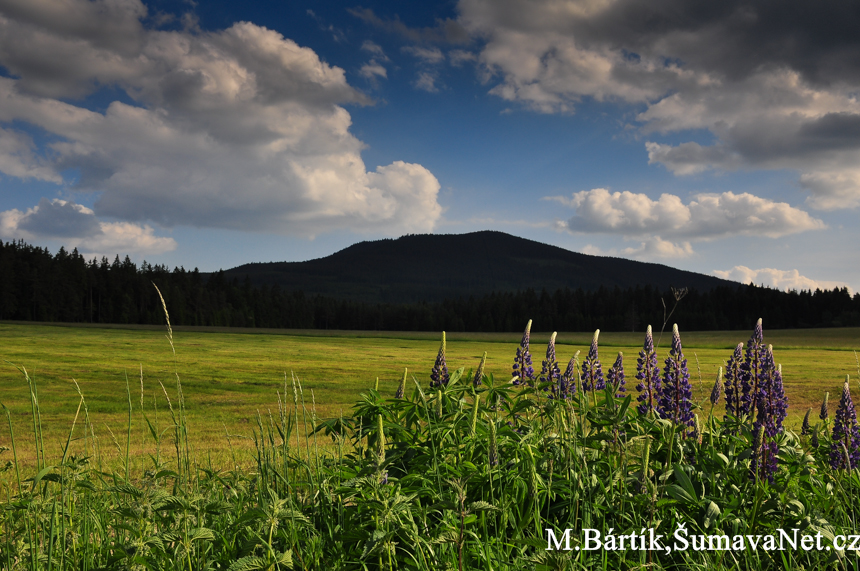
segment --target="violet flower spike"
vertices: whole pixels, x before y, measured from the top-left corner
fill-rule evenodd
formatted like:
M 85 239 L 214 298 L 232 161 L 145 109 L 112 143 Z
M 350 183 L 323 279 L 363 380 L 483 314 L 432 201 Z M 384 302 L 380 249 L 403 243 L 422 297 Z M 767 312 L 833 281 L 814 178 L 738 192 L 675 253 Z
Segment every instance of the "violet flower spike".
M 514 385 L 522 385 L 533 386 L 535 373 L 533 368 L 531 355 L 529 350 L 530 330 L 533 320 L 529 320 L 526 326 L 520 345 L 517 349 L 516 355 L 512 370 L 512 377 L 516 377 L 513 382 Z
M 545 360 L 542 363 L 542 369 L 540 379 L 540 383 L 550 383 L 554 385 L 558 384 L 561 375 L 559 366 L 556 359 L 555 340 L 558 332 L 553 332 L 549 341 L 547 348 Z
M 692 388 L 690 384 L 687 361 L 683 354 L 679 331 L 676 323 L 673 327 L 671 351 L 665 361 L 661 403 L 661 417 L 671 420 L 677 425 L 681 425 L 693 428 L 694 424 L 694 418 L 692 410 Z M 691 430 L 687 435 L 691 435 L 695 432 Z
M 606 387 L 601 366 L 598 354 L 598 339 L 600 331 L 598 328 L 594 334 L 590 348 L 582 366 L 582 386 L 583 392 L 602 390 Z
M 552 388 L 552 397 L 558 399 L 567 399 L 575 395 L 577 391 L 577 383 L 575 379 L 577 360 L 580 351 L 576 351 L 573 357 L 570 359 L 565 371 L 560 377 L 557 385 Z
M 437 388 L 446 387 L 450 377 L 446 362 L 446 336 L 444 330 L 442 333 L 442 340 L 436 361 L 431 371 L 431 388 Z
M 753 476 L 773 482 L 775 474 L 778 468 L 778 446 L 776 440 L 777 435 L 784 431 L 783 422 L 787 414 L 787 402 L 782 381 L 781 367 L 774 364 L 772 346 L 768 346 L 762 362 L 762 373 L 760 388 L 760 393 L 757 403 L 756 419 L 753 428 L 756 443 L 751 460 L 751 469 Z
M 615 362 L 608 372 L 606 382 L 614 389 L 616 398 L 624 398 L 626 390 L 625 385 L 625 376 L 623 366 L 623 356 L 622 352 L 619 352 Z
M 741 402 L 742 378 L 743 374 L 741 369 L 743 356 L 742 355 L 743 343 L 739 343 L 726 364 L 724 379 L 725 393 L 726 415 L 733 415 L 738 416 Z
M 849 378 L 847 374 L 835 416 L 832 435 L 832 441 L 830 453 L 830 464 L 833 469 L 839 469 L 850 470 L 860 466 L 860 428 L 857 421 L 855 409 L 850 392 Z
M 741 368 L 742 374 L 742 394 L 738 414 L 752 415 L 756 414 L 757 403 L 761 395 L 761 385 L 765 367 L 763 363 L 766 357 L 767 348 L 763 340 L 762 320 L 758 319 L 752 335 L 747 345 L 743 364 Z
M 659 414 L 660 408 L 659 404 L 662 391 L 659 369 L 657 363 L 657 357 L 654 349 L 652 327 L 648 325 L 642 351 L 640 351 L 637 361 L 637 370 L 636 379 L 640 381 L 636 387 L 639 394 L 636 400 L 640 403 L 637 408 L 638 412 L 643 416 L 653 412 Z

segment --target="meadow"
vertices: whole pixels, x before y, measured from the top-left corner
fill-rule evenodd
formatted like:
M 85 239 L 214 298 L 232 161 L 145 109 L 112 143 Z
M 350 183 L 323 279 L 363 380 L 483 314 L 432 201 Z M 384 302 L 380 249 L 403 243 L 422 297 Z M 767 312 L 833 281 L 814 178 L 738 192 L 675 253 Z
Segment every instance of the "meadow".
M 285 380 L 295 375 L 302 385 L 309 409 L 314 404 L 319 418 L 334 418 L 349 412 L 361 392 L 374 386 L 378 377 L 380 394 L 393 394 L 406 368 L 410 377 L 427 384 L 441 334 L 434 332 L 376 332 L 178 327 L 173 329 L 174 356 L 163 326 L 93 326 L 0 322 L 0 401 L 10 409 L 14 429 L 25 434 L 31 422 L 30 394 L 23 376 L 14 366 L 24 367 L 38 388 L 46 446 L 56 456 L 77 410 L 78 398 L 75 380 L 84 396 L 98 436 L 104 436 L 106 458 L 116 456 L 110 435 L 125 432 L 127 423 L 127 378 L 133 401 L 139 405 L 142 393 L 145 408 L 166 414 L 168 403 L 160 384 L 173 388 L 178 374 L 183 386 L 191 443 L 196 449 L 221 454 L 229 448 L 225 433 L 249 437 L 256 414 L 276 410 L 279 391 L 284 396 Z M 860 372 L 854 350 L 860 348 L 860 328 L 769 330 L 766 336 L 783 368 L 784 381 L 791 406 L 788 424 L 796 427 L 808 407 L 817 407 L 825 390 L 836 396 L 846 373 Z M 486 371 L 499 379 L 510 375 L 512 361 L 521 333 L 449 333 L 447 349 L 450 366 L 473 369 L 487 351 Z M 694 400 L 706 399 L 718 366 L 723 366 L 738 342 L 746 342 L 747 332 L 683 332 L 693 379 Z M 642 345 L 642 333 L 603 332 L 599 340 L 604 362 L 622 351 L 629 369 Z M 592 333 L 558 333 L 557 342 L 559 360 L 565 362 L 577 351 L 587 351 Z M 18 444 L 21 463 L 32 465 L 34 442 L 23 437 Z M 532 333 L 535 360 L 542 358 L 550 333 Z M 663 357 L 672 332 L 664 332 L 656 351 Z M 142 419 L 132 417 L 134 435 L 147 433 Z M 148 448 L 136 438 L 131 456 L 141 456 Z M 0 431 L 0 445 L 9 446 L 7 431 Z M 248 442 L 237 438 L 239 447 Z
M 761 332 L 654 332 L 654 337 L 630 334 L 573 334 L 523 334 L 450 335 L 440 344 L 438 335 L 301 331 L 209 331 L 178 329 L 69 327 L 2 323 L 2 358 L 11 362 L 0 374 L 0 393 L 9 429 L 2 442 L 0 565 L 5 569 L 151 569 L 248 571 L 290 569 L 485 569 L 489 570 L 656 569 L 860 569 L 860 435 L 847 374 L 858 370 L 856 329 Z M 638 402 L 636 383 L 643 382 L 660 402 Z M 824 392 L 831 394 L 826 414 L 817 412 Z M 726 361 L 741 340 L 746 351 Z M 624 371 L 615 357 L 624 352 Z

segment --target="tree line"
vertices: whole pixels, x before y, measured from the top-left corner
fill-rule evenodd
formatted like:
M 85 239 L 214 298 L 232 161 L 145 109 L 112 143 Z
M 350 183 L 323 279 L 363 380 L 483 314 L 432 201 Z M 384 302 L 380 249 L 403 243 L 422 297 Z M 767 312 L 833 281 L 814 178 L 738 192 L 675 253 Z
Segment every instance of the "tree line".
M 675 308 L 672 320 L 687 330 L 747 329 L 761 316 L 771 329 L 790 328 L 860 326 L 860 295 L 842 289 L 786 292 L 750 284 L 703 291 L 690 290 L 679 302 L 671 292 L 644 285 L 628 288 L 570 289 L 506 292 L 427 303 L 393 304 L 365 302 L 283 290 L 277 286 L 254 286 L 249 279 L 227 278 L 222 271 L 206 275 L 194 270 L 142 263 L 139 267 L 128 258 L 86 260 L 78 251 L 61 249 L 53 256 L 48 250 L 18 241 L 0 242 L 0 320 L 135 324 L 164 324 L 163 310 L 153 283 L 161 290 L 174 325 L 280 328 L 422 331 L 519 331 L 530 318 L 540 330 L 590 331 L 598 328 L 613 331 L 639 331 L 649 324 L 662 325 L 665 313 Z

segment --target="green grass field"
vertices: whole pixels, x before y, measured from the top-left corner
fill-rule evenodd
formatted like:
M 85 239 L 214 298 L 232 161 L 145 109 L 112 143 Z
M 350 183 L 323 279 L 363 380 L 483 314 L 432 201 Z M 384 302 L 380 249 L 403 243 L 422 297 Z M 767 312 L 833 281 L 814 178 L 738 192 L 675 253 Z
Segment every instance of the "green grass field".
M 10 409 L 19 453 L 26 462 L 33 449 L 29 392 L 24 377 L 12 364 L 25 368 L 38 385 L 46 453 L 57 456 L 71 426 L 79 400 L 73 381 L 77 380 L 105 450 L 113 447 L 110 430 L 123 442 L 127 425 L 126 377 L 131 390 L 133 447 L 142 440 L 145 428 L 139 412 L 141 400 L 141 368 L 144 406 L 152 418 L 156 406 L 162 428 L 167 426 L 167 401 L 159 383 L 163 383 L 171 400 L 176 398 L 176 374 L 182 382 L 191 441 L 198 450 L 225 451 L 227 444 L 225 429 L 231 434 L 250 436 L 257 412 L 278 414 L 278 391 L 284 399 L 285 375 L 288 383 L 286 399 L 292 403 L 291 373 L 301 381 L 308 410 L 312 410 L 312 394 L 318 418 L 335 417 L 352 406 L 361 391 L 373 386 L 378 376 L 381 393 L 393 393 L 405 369 L 426 387 L 439 344 L 440 334 L 428 333 L 256 330 L 181 328 L 174 330 L 175 359 L 163 328 L 42 325 L 1 322 L 0 329 L 0 401 Z M 777 362 L 781 363 L 790 406 L 789 426 L 796 426 L 809 405 L 817 408 L 825 391 L 837 399 L 845 374 L 859 373 L 854 350 L 860 348 L 860 328 L 768 331 L 765 323 L 765 341 L 773 345 Z M 449 369 L 476 367 L 484 350 L 488 353 L 487 372 L 508 379 L 520 334 L 449 333 L 447 351 Z M 697 401 L 707 398 L 718 366 L 724 364 L 737 342 L 746 342 L 751 332 L 681 332 Z M 604 333 L 600 335 L 601 359 L 606 371 L 619 351 L 624 351 L 628 390 L 634 390 L 636 358 L 644 333 Z M 565 364 L 576 350 L 587 351 L 591 333 L 558 333 L 558 359 Z M 539 371 L 549 334 L 534 332 L 531 346 L 535 368 Z M 664 332 L 657 354 L 662 360 L 672 335 Z M 0 430 L 0 445 L 9 446 L 8 427 Z

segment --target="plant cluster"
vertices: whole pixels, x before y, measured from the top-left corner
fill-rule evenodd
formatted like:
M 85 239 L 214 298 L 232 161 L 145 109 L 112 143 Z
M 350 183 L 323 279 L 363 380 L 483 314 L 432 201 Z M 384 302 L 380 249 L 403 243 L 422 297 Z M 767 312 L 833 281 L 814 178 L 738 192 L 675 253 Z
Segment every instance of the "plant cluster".
M 858 551 L 735 549 L 663 551 L 645 545 L 588 551 L 584 530 L 597 530 L 609 537 L 643 537 L 649 529 L 668 537 L 680 527 L 707 537 L 777 535 L 779 529 L 828 538 L 858 533 L 860 481 L 858 424 L 847 379 L 830 430 L 828 414 L 801 436 L 783 427 L 787 407 L 780 370 L 758 324 L 746 349 L 739 345 L 718 375 L 705 412 L 693 399 L 678 327 L 660 367 L 650 327 L 637 360 L 635 391 L 626 389 L 622 354 L 603 377 L 597 334 L 581 364 L 577 352 L 561 374 L 553 334 L 539 376 L 532 365 L 528 324 L 508 379 L 484 372 L 486 353 L 475 371 L 448 369 L 444 337 L 428 383 L 404 375 L 392 399 L 370 388 L 347 417 L 319 420 L 296 379 L 292 383 L 292 407 L 283 401 L 291 387 L 278 394 L 278 414 L 258 415 L 253 441 L 251 470 L 202 464 L 188 445 L 179 378 L 167 427 L 160 426 L 140 407 L 155 448 L 151 465 L 142 473 L 133 473 L 128 460 L 117 470 L 101 466 L 85 401 L 81 395 L 82 426 L 71 428 L 62 459 L 51 466 L 42 453 L 34 476 L 9 483 L 2 507 L 0 565 L 5 569 L 161 569 L 249 571 L 259 569 L 458 569 L 777 569 L 858 568 Z M 35 439 L 39 440 L 41 423 L 36 386 L 30 381 Z M 70 454 L 72 441 L 83 441 L 84 455 Z M 725 415 L 712 414 L 725 392 Z M 172 446 L 172 458 L 162 454 L 162 444 Z M 135 410 L 128 390 L 129 416 Z

